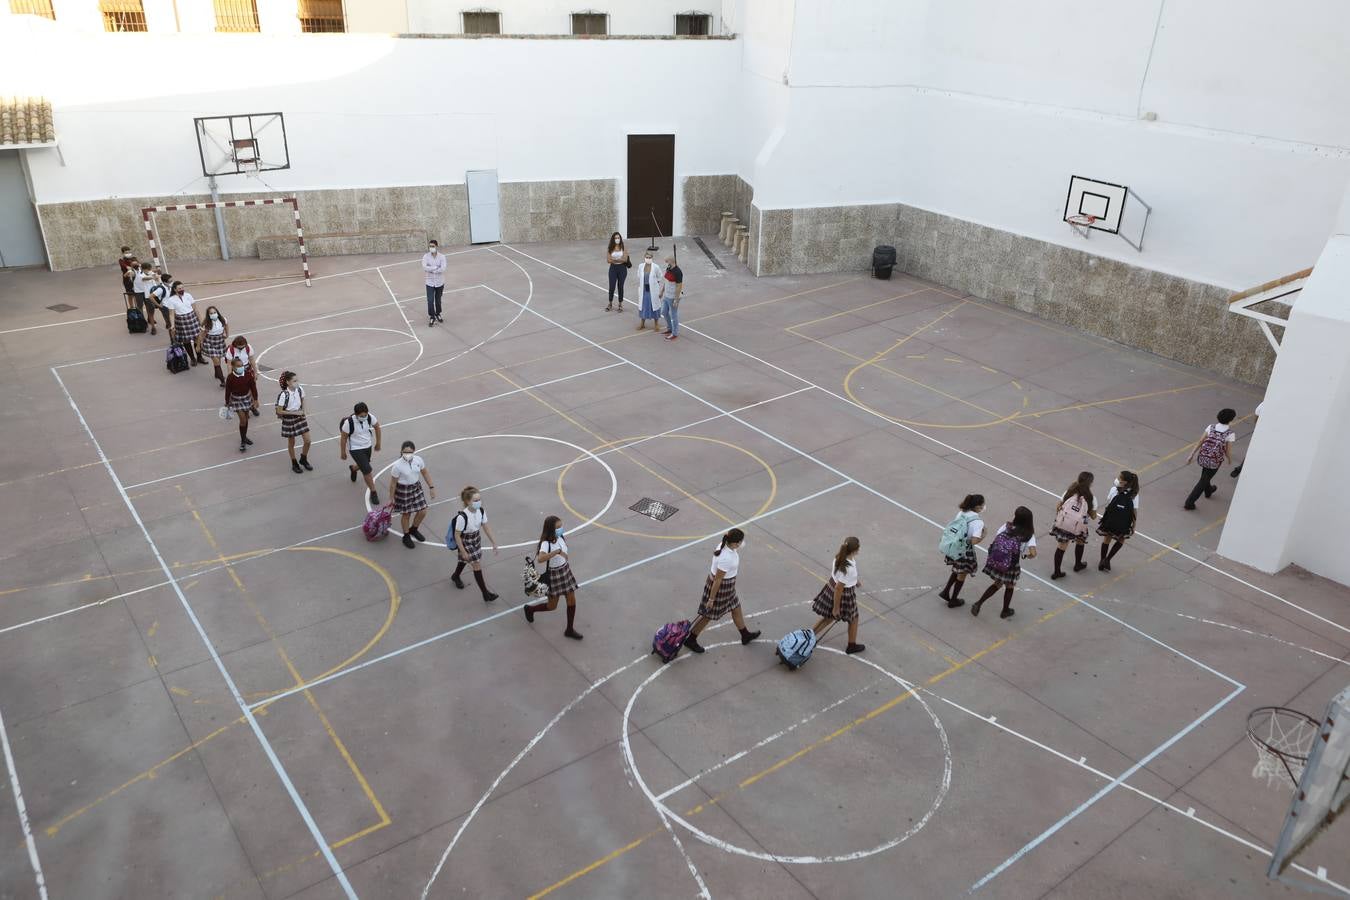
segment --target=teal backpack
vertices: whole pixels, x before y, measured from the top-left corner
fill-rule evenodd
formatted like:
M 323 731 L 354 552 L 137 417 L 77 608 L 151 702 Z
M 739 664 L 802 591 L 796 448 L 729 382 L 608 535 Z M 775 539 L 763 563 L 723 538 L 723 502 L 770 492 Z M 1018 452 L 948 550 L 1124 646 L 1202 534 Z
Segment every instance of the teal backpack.
M 968 545 L 970 517 L 961 511 L 944 529 L 939 542 L 938 549 L 947 559 L 959 559 L 964 555 Z

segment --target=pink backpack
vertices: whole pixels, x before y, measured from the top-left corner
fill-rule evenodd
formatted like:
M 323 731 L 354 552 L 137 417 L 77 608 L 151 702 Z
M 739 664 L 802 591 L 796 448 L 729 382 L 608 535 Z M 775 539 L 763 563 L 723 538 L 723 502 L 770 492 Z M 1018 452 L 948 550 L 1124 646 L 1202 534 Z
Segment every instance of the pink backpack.
M 392 514 L 392 508 L 386 505 L 374 508 L 365 517 L 362 524 L 362 530 L 367 540 L 373 542 L 383 539 L 389 533 Z
M 1199 447 L 1196 456 L 1198 463 L 1204 468 L 1217 469 L 1223 466 L 1224 462 L 1228 431 L 1220 432 L 1211 424 L 1206 430 L 1206 434 Z
M 1087 500 L 1079 495 L 1074 495 L 1063 502 L 1056 514 L 1054 527 L 1069 534 L 1078 535 L 1087 533 L 1089 512 Z

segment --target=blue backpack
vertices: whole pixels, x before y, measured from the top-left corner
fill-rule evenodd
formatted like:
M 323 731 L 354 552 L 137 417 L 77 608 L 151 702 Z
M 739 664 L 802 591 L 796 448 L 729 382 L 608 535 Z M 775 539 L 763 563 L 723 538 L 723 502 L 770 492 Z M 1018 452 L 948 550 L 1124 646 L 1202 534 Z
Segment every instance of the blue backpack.
M 969 537 L 969 524 L 972 518 L 961 512 L 946 526 L 940 538 L 938 549 L 947 559 L 960 559 L 965 553 Z
M 791 631 L 779 641 L 775 652 L 779 659 L 790 670 L 795 670 L 806 663 L 810 658 L 817 644 L 817 637 L 813 629 L 806 628 Z

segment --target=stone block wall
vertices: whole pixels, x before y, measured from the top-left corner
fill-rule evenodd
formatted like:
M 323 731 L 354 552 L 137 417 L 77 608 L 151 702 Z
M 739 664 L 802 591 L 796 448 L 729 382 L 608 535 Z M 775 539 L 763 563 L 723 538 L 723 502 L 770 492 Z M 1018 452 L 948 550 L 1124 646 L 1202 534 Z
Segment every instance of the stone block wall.
M 580 240 L 604 240 L 612 231 L 618 219 L 617 181 L 613 179 L 536 182 L 504 182 L 500 184 L 500 211 L 503 242 Z
M 722 212 L 734 209 L 734 202 L 738 177 L 733 175 L 686 176 L 682 185 L 683 211 L 683 232 L 687 235 L 708 235 L 717 234 L 720 228 Z
M 1274 353 L 1254 322 L 1227 312 L 1230 290 L 901 204 L 881 204 L 843 207 L 755 210 L 763 219 L 763 249 L 753 246 L 749 264 L 762 275 L 868 270 L 874 245 L 896 245 L 899 270 L 979 298 L 997 302 L 1101 337 L 1252 384 L 1265 385 L 1274 363 Z

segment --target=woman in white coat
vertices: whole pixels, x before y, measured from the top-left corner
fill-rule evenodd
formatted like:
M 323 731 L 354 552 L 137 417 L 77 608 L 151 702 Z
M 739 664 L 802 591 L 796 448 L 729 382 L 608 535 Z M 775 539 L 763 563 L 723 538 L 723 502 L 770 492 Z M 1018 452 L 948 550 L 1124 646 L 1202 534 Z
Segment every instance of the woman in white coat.
M 659 297 L 661 282 L 663 275 L 662 267 L 654 261 L 652 251 L 647 251 L 637 271 L 641 293 L 641 301 L 639 307 L 639 321 L 638 330 L 643 330 L 648 320 L 652 322 L 654 333 L 658 330 L 660 313 L 655 304 L 655 298 Z

